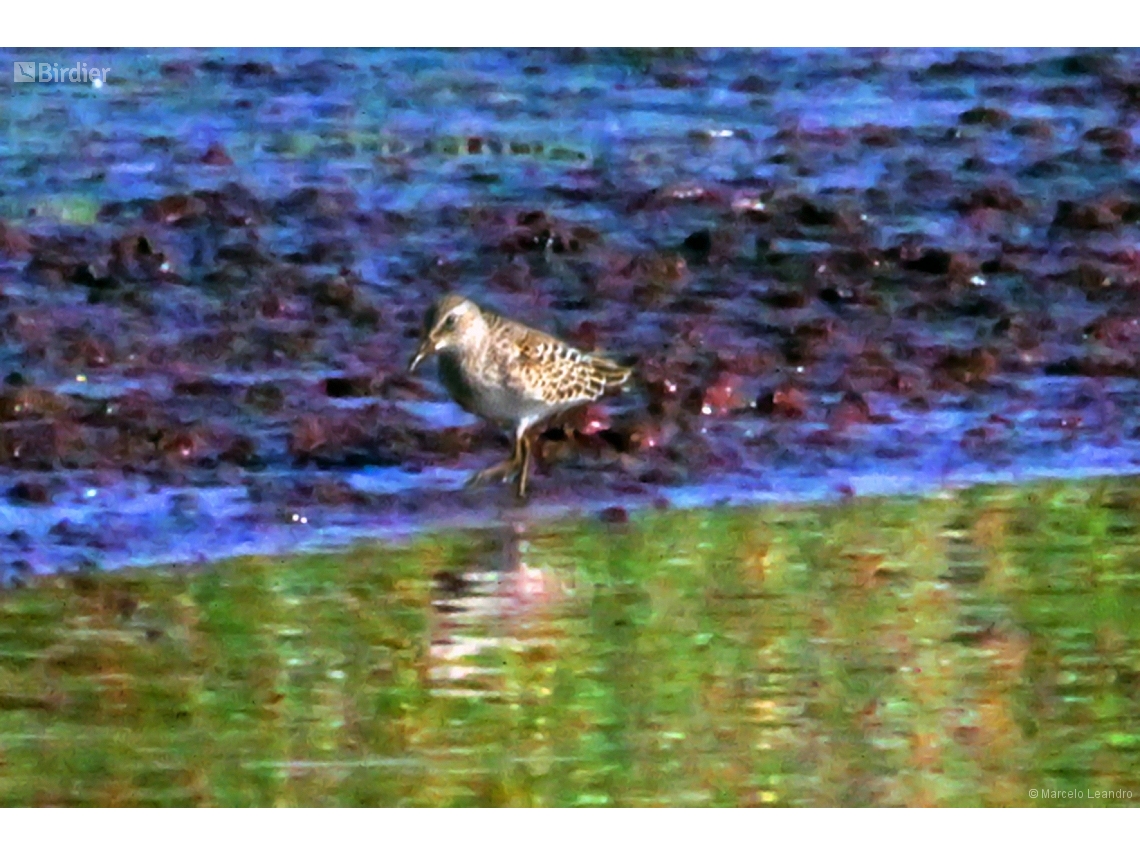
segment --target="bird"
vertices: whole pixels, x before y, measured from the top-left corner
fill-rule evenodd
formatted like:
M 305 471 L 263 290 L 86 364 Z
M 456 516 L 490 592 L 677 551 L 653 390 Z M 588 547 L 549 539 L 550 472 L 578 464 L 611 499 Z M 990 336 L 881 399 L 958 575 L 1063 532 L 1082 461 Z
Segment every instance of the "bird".
M 553 336 L 485 309 L 465 296 L 452 293 L 439 298 L 425 313 L 422 338 L 408 366 L 409 374 L 431 355 L 438 355 L 439 379 L 453 399 L 466 411 L 511 430 L 514 439 L 512 454 L 507 460 L 476 473 L 467 483 L 468 488 L 495 479 L 517 479 L 517 496 L 526 497 L 531 455 L 531 429 L 578 405 L 592 402 L 626 384 L 633 370 L 595 354 L 583 352 Z

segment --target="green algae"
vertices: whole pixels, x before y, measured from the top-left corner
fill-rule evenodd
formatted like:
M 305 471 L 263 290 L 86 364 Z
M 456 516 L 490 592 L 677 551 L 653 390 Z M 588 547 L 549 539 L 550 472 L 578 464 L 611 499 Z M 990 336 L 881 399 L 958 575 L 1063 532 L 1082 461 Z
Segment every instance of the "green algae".
M 941 805 L 1130 804 L 1140 795 L 1136 734 L 1140 720 L 1140 485 L 1119 480 L 981 488 L 929 499 L 868 499 L 821 506 L 647 512 L 619 525 L 574 520 L 542 527 L 426 533 L 408 544 L 368 544 L 333 555 L 247 558 L 212 565 L 43 578 L 0 596 L 0 805 Z

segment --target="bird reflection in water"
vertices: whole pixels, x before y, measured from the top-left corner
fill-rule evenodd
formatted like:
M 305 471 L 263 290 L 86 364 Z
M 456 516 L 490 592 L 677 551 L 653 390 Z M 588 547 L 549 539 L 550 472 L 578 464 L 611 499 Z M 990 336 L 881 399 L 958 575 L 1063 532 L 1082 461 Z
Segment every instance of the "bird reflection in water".
M 436 573 L 432 604 L 431 645 L 429 674 L 432 694 L 473 697 L 497 697 L 502 695 L 506 664 L 514 657 L 523 656 L 528 663 L 553 657 L 562 635 L 557 626 L 558 604 L 574 594 L 571 576 L 545 564 L 538 555 L 523 523 L 507 523 L 486 538 L 485 548 L 470 554 L 468 560 L 456 566 L 442 568 Z

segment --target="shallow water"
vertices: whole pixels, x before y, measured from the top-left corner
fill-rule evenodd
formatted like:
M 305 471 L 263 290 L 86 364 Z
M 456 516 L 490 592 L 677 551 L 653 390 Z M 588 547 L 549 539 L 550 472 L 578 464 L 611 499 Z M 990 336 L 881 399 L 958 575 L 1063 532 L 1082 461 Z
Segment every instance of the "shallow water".
M 1140 486 L 1133 480 L 979 487 L 930 499 L 859 499 L 832 505 L 648 512 L 619 523 L 523 524 L 421 535 L 401 545 L 369 545 L 326 556 L 242 559 L 202 568 L 48 576 L 0 596 L 0 805 L 1127 805 L 1140 796 L 1136 704 L 1140 690 Z

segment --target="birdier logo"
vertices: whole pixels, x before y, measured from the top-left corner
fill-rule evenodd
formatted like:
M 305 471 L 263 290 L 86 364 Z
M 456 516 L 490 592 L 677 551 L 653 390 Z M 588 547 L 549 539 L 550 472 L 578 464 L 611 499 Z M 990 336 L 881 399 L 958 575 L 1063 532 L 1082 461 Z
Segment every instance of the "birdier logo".
M 27 61 L 13 61 L 13 83 L 88 83 L 99 88 L 107 80 L 110 68 L 90 66 L 85 62 L 77 62 L 71 66 L 54 63 Z

